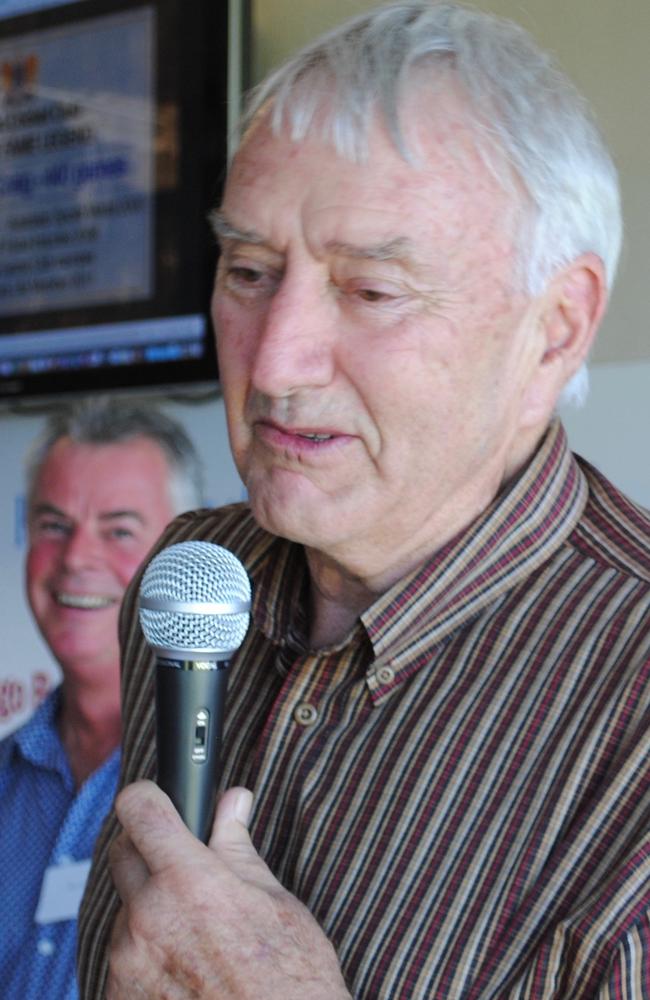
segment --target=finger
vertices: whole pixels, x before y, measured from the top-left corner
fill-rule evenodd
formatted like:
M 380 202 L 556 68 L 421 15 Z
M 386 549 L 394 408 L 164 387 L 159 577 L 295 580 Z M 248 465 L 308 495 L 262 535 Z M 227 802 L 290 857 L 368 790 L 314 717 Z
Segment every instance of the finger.
M 110 846 L 108 863 L 110 874 L 118 894 L 123 903 L 127 904 L 131 899 L 143 886 L 150 876 L 150 872 L 145 862 L 126 833 L 122 832 Z
M 122 789 L 115 802 L 115 810 L 120 823 L 152 875 L 174 864 L 186 861 L 193 851 L 206 851 L 205 846 L 193 836 L 183 822 L 168 796 L 151 781 L 139 781 Z

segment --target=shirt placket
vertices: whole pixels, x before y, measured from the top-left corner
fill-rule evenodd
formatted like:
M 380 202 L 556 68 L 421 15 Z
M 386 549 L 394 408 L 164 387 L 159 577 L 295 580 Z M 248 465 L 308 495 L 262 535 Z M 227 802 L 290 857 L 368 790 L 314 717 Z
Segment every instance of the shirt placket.
M 363 672 L 359 665 L 359 649 L 350 648 L 344 653 L 298 653 L 294 655 L 274 702 L 257 746 L 256 785 L 258 792 L 257 809 L 254 823 L 262 853 L 273 866 L 274 857 L 278 862 L 285 846 L 283 837 L 273 837 L 269 832 L 279 820 L 275 813 L 277 802 L 283 801 L 282 818 L 293 820 L 299 815 L 313 777 L 313 766 L 336 737 L 337 728 L 348 714 L 370 709 L 371 704 Z M 285 671 L 287 666 L 286 650 L 283 655 Z

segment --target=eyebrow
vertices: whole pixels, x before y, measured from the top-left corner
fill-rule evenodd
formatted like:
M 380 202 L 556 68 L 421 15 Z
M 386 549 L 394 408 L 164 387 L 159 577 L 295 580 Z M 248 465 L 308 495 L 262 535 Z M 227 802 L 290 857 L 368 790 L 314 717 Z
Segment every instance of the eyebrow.
M 379 261 L 404 260 L 412 256 L 412 243 L 407 237 L 397 237 L 374 244 L 356 244 L 344 241 L 332 240 L 326 243 L 325 248 L 328 252 L 356 259 L 367 259 Z M 221 239 L 226 239 L 259 245 L 265 242 L 263 237 L 253 230 L 244 230 L 232 224 L 221 210 L 215 210 L 208 215 L 215 235 Z
M 127 518 L 133 518 L 144 525 L 144 517 L 137 511 L 129 509 L 119 510 L 105 512 L 99 515 L 100 522 L 110 522 Z M 34 505 L 31 512 L 31 516 L 48 515 L 54 515 L 66 520 L 72 520 L 67 513 L 54 505 L 46 502 L 42 502 Z
M 235 241 L 256 244 L 263 244 L 265 241 L 261 235 L 252 230 L 244 230 L 232 224 L 221 210 L 216 209 L 209 213 L 208 218 L 214 233 L 217 239 L 223 240 L 227 239 Z
M 412 243 L 407 237 L 397 237 L 386 241 L 374 244 L 357 244 L 333 240 L 326 243 L 326 251 L 356 259 L 368 259 L 380 261 L 404 260 L 412 256 Z

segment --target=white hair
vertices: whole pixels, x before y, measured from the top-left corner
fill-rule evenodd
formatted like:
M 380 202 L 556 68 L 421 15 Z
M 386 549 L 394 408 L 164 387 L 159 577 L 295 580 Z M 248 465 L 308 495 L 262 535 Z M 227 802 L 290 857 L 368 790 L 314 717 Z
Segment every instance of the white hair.
M 176 422 L 149 404 L 133 403 L 117 397 L 97 396 L 90 397 L 57 407 L 49 417 L 28 455 L 26 472 L 28 499 L 30 504 L 40 471 L 51 449 L 60 438 L 67 437 L 77 444 L 103 445 L 124 442 L 139 437 L 146 437 L 160 448 L 166 459 L 169 471 L 168 480 L 169 497 L 173 512 L 177 514 L 202 506 L 203 482 L 202 467 L 194 446 L 183 428 Z

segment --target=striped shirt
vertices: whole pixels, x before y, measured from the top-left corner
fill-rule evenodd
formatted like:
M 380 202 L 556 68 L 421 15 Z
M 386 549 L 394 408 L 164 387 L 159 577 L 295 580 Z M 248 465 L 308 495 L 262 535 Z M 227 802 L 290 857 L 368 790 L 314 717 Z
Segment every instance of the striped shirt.
M 162 545 L 199 538 L 225 545 L 241 558 L 254 584 L 253 626 L 231 667 L 224 747 L 223 785 L 245 785 L 255 792 L 252 841 L 281 883 L 307 905 L 334 944 L 351 994 L 356 998 L 450 998 L 454 1000 L 549 1000 L 553 998 L 641 999 L 650 996 L 650 808 L 648 715 L 650 660 L 650 519 L 586 463 L 571 455 L 561 426 L 555 422 L 528 468 L 475 522 L 369 608 L 343 643 L 314 651 L 305 645 L 308 574 L 302 547 L 262 532 L 242 505 L 180 516 L 166 533 Z M 143 643 L 135 616 L 136 578 L 123 612 L 125 745 L 123 782 L 155 775 L 151 657 Z M 116 822 L 110 819 L 102 837 L 82 911 L 80 950 L 82 997 L 102 997 L 106 947 L 117 903 L 104 859 Z

